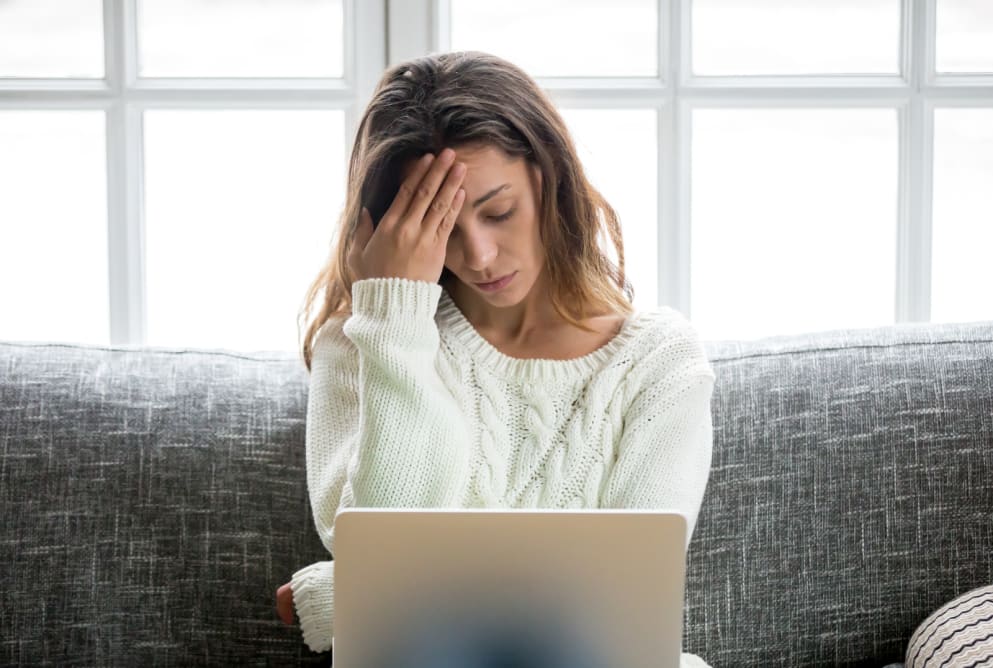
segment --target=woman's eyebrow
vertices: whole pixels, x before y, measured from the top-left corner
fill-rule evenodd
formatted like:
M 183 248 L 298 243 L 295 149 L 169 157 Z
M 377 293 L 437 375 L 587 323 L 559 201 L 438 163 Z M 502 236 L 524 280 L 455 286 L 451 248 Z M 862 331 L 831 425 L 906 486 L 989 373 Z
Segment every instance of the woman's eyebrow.
M 476 200 L 472 203 L 472 207 L 475 208 L 494 196 L 501 191 L 510 187 L 510 183 L 505 183 L 491 190 Z

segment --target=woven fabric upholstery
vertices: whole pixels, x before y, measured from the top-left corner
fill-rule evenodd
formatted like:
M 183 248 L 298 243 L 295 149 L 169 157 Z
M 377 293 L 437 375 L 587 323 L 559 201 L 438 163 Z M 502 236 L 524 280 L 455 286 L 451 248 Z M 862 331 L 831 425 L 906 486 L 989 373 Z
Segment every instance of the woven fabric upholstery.
M 283 625 L 274 612 L 274 593 L 294 569 L 328 557 L 314 530 L 307 497 L 304 446 L 307 375 L 297 354 L 124 348 L 0 342 L 0 585 L 0 665 L 329 665 L 330 654 L 313 655 L 304 647 L 298 628 Z M 993 322 L 964 325 L 924 325 L 707 344 L 715 371 L 713 469 L 688 558 L 684 648 L 717 666 L 882 665 L 903 660 L 910 634 L 933 610 L 968 589 L 993 582 Z
M 993 582 L 993 350 L 993 322 L 966 324 L 917 324 L 740 342 L 711 342 L 707 348 L 717 376 L 714 401 L 715 443 L 711 476 L 687 563 L 686 650 L 700 655 L 715 666 L 879 666 L 903 660 L 910 634 L 930 612 L 963 590 Z
M 912 635 L 907 649 L 906 668 L 937 668 L 948 665 L 964 668 L 993 668 L 993 584 L 967 592 L 939 608 L 923 622 Z
M 289 355 L 250 355 L 158 349 L 132 350 L 80 346 L 0 343 L 0 524 L 0 558 L 4 599 L 0 609 L 0 665 L 83 666 L 295 665 L 308 656 L 314 664 L 329 664 L 328 656 L 313 655 L 302 645 L 298 628 L 284 625 L 275 613 L 275 591 L 297 567 L 326 556 L 311 522 L 306 487 L 304 451 L 306 376 L 302 362 Z

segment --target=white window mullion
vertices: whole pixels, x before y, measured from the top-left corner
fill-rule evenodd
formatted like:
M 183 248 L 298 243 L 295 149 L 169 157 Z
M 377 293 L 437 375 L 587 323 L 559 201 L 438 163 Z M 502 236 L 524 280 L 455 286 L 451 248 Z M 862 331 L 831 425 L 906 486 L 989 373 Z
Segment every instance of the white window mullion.
M 439 50 L 448 50 L 449 36 L 447 29 L 443 35 L 438 28 L 439 18 L 447 22 L 449 8 L 447 0 L 386 0 L 387 4 L 388 41 L 387 60 L 389 66 Z M 439 49 L 438 45 L 444 43 L 444 48 Z
M 118 98 L 108 110 L 107 120 L 108 140 L 108 222 L 111 341 L 111 345 L 143 345 L 145 340 L 144 239 L 143 211 L 141 205 L 142 182 L 141 157 L 141 111 Z
M 667 184 L 670 193 L 669 202 L 666 207 L 669 217 L 660 238 L 660 270 L 664 281 L 660 286 L 660 304 L 670 305 L 690 318 L 691 290 L 692 217 L 691 206 L 692 118 L 693 104 L 687 100 L 677 99 L 667 106 L 666 113 L 671 119 L 669 123 L 672 143 L 665 158 L 670 178 Z
M 345 0 L 345 32 L 344 39 L 346 76 L 353 91 L 352 100 L 345 110 L 346 149 L 345 156 L 346 171 L 359 120 L 370 100 L 376 84 L 386 66 L 388 53 L 386 0 L 371 2 L 367 0 Z
M 659 183 L 658 286 L 658 303 L 672 307 L 689 317 L 691 296 L 690 273 L 691 227 L 689 167 L 691 158 L 691 108 L 682 101 L 682 91 L 690 71 L 690 0 L 663 0 L 659 8 L 660 16 L 664 18 L 664 28 L 659 31 L 660 38 L 666 41 L 668 48 L 663 61 L 665 68 L 662 72 L 666 85 L 666 99 L 659 112 L 660 131 L 659 154 Z
M 451 51 L 451 0 L 436 0 L 430 4 L 429 11 L 433 12 L 429 19 L 431 32 L 429 41 L 430 51 L 444 52 Z
M 900 195 L 899 203 L 896 293 L 896 323 L 930 321 L 933 118 L 933 107 L 925 98 L 924 91 L 933 79 L 935 33 L 933 4 L 925 0 L 905 0 L 903 6 L 905 27 L 902 37 L 910 42 L 903 47 L 906 77 L 911 89 L 910 101 L 900 109 Z
M 140 345 L 144 343 L 145 320 L 143 224 L 140 202 L 141 193 L 140 146 L 140 114 L 130 106 L 126 93 L 134 78 L 134 0 L 105 0 L 104 10 L 106 81 L 111 96 L 106 112 L 108 246 L 110 305 L 110 345 Z
M 914 51 L 918 54 L 915 100 L 919 108 L 919 125 L 916 129 L 916 137 L 920 144 L 917 149 L 919 171 L 917 178 L 916 220 L 917 232 L 912 238 L 916 240 L 918 262 L 915 285 L 912 293 L 915 299 L 914 309 L 908 315 L 913 321 L 927 322 L 931 320 L 932 253 L 934 146 L 934 100 L 925 95 L 934 79 L 936 64 L 936 3 L 928 0 L 913 0 L 916 31 L 916 47 Z

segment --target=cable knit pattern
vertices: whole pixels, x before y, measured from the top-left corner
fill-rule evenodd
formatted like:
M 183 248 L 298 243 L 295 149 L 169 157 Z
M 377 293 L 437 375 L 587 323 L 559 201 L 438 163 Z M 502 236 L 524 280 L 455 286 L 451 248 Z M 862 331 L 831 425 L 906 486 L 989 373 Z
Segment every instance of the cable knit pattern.
M 711 399 L 715 377 L 694 327 L 678 312 L 666 306 L 633 314 L 613 339 L 589 354 L 571 360 L 519 359 L 501 353 L 475 330 L 440 285 L 399 278 L 373 278 L 354 283 L 352 315 L 332 318 L 318 331 L 313 350 L 306 433 L 307 480 L 316 528 L 331 556 L 334 552 L 334 516 L 344 507 L 650 508 L 679 510 L 687 515 L 689 545 L 709 475 L 712 443 Z M 294 572 L 291 584 L 305 642 L 315 652 L 330 650 L 333 640 L 333 561 L 320 561 Z M 683 653 L 681 666 L 707 666 L 698 656 Z

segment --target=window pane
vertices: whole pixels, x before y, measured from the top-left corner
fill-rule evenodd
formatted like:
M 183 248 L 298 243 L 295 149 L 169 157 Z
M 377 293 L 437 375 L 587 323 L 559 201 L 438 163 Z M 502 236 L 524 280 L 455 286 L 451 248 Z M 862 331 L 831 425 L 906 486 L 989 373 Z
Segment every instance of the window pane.
M 109 324 L 105 142 L 105 123 L 102 111 L 0 111 L 0 189 L 0 285 L 6 286 L 0 292 L 0 339 L 68 341 L 104 345 L 109 343 Z
M 14 0 L 0 3 L 0 77 L 40 78 L 102 78 L 104 74 L 102 0 Z
M 931 320 L 935 322 L 993 320 L 993 272 L 989 259 L 993 241 L 993 194 L 989 186 L 993 181 L 993 109 L 937 109 L 935 115 L 932 295 Z
M 897 114 L 890 109 L 736 109 L 732 110 L 697 110 L 693 116 L 692 198 L 691 317 L 710 338 L 748 338 L 840 328 L 884 325 L 894 323 L 898 155 Z
M 343 77 L 343 27 L 342 0 L 283 0 L 276 2 L 256 0 L 139 0 L 139 75 L 146 77 Z
M 156 110 L 145 113 L 146 163 L 147 345 L 207 347 L 242 350 L 296 350 L 298 341 L 297 316 L 307 287 L 328 257 L 331 239 L 344 201 L 344 120 L 342 111 L 311 110 L 299 111 Z
M 993 4 L 988 0 L 942 0 L 937 5 L 937 16 L 936 69 L 940 72 L 980 72 L 993 73 Z
M 854 73 L 897 74 L 899 70 L 900 0 L 711 0 L 692 0 L 692 53 L 693 73 L 700 75 L 777 75 Z
M 614 209 L 620 220 L 624 244 L 627 278 L 633 284 L 635 305 L 642 308 L 654 307 L 658 301 L 657 278 L 657 231 L 658 227 L 657 204 L 657 116 L 655 110 L 575 109 L 560 109 L 575 141 L 580 159 L 589 179 Z M 617 264 L 617 256 L 612 243 L 604 244 L 612 260 Z
M 451 0 L 451 50 L 479 50 L 489 52 L 513 62 L 535 77 L 658 76 L 658 26 L 657 0 L 504 0 L 500 2 L 480 2 L 476 0 Z

